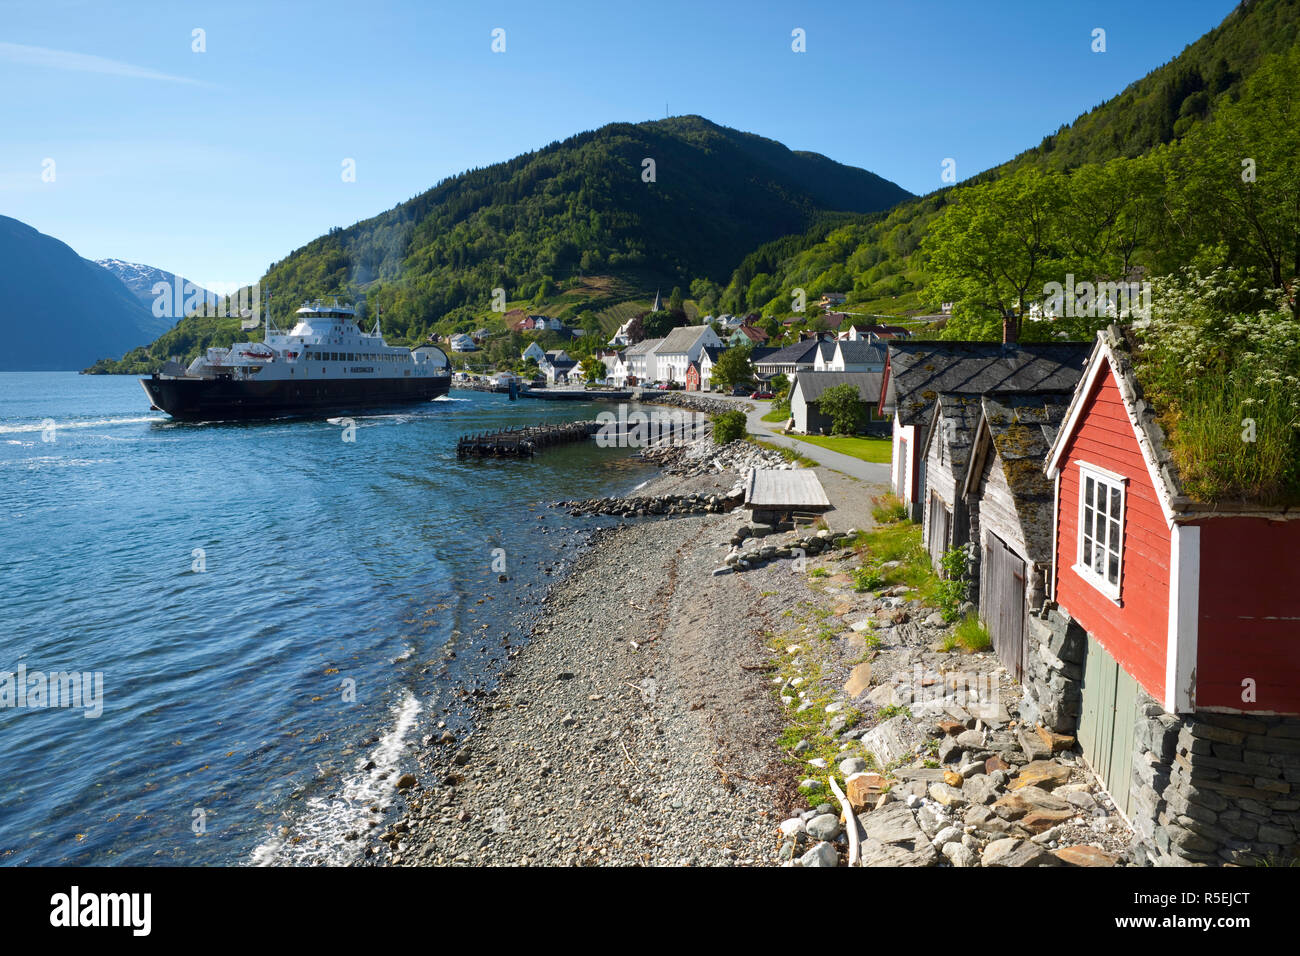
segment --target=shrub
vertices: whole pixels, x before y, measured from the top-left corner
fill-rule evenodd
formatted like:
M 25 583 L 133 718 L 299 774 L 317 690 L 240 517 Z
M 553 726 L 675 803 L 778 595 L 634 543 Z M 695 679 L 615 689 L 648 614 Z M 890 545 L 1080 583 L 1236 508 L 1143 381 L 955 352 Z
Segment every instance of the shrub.
M 744 438 L 746 431 L 746 417 L 744 413 L 738 410 L 731 410 L 716 416 L 713 421 L 713 441 L 718 444 L 727 444 L 733 441 Z
M 991 638 L 987 630 L 975 614 L 968 614 L 957 626 L 954 630 L 953 635 L 957 644 L 970 651 L 978 651 L 986 649 L 991 646 Z
M 866 405 L 860 397 L 857 387 L 847 383 L 824 390 L 820 398 L 820 411 L 832 420 L 832 434 L 852 435 L 861 429 L 866 417 Z
M 901 499 L 892 494 L 879 495 L 872 499 L 873 504 L 871 512 L 874 520 L 882 524 L 898 522 L 907 519 L 907 509 Z

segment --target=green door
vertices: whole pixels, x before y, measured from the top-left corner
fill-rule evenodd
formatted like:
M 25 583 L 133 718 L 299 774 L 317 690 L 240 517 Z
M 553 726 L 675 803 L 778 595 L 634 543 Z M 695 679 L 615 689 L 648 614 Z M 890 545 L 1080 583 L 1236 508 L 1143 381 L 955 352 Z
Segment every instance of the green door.
M 1083 675 L 1082 704 L 1078 734 L 1078 740 L 1084 756 L 1121 811 L 1128 817 L 1130 810 L 1131 770 L 1138 695 L 1136 682 L 1095 639 L 1089 636 L 1087 656 Z

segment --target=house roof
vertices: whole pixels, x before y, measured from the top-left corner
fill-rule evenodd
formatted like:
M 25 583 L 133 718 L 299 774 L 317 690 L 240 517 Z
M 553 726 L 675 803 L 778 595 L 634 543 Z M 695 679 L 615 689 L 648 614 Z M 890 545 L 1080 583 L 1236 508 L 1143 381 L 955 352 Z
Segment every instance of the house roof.
M 625 351 L 625 356 L 629 357 L 648 353 L 656 350 L 665 340 L 662 338 L 646 339 L 638 343 L 629 346 Z
M 994 467 L 1000 467 L 1007 482 L 1030 560 L 1041 563 L 1051 559 L 1052 549 L 1055 484 L 1044 472 L 1042 465 L 1070 405 L 1071 394 L 1066 392 L 1036 392 L 1032 393 L 1000 393 L 982 396 L 980 400 L 980 420 L 963 492 L 968 498 L 979 493 L 988 456 L 996 454 Z
M 766 364 L 811 364 L 815 361 L 816 350 L 821 343 L 815 340 L 805 340 L 783 348 L 769 350 L 767 355 L 760 358 L 752 354 L 751 361 Z
M 886 348 L 883 344 L 863 339 L 855 341 L 844 340 L 838 341 L 838 347 L 846 364 L 878 364 L 883 367 L 886 357 Z
M 740 333 L 754 342 L 760 344 L 767 341 L 768 337 L 766 333 L 752 325 L 744 324 L 736 328 L 736 332 Z
M 966 473 L 981 413 L 981 395 L 960 393 L 941 393 L 935 401 L 933 415 L 926 436 L 924 454 L 928 455 L 931 447 L 936 442 L 942 443 L 949 459 L 949 465 L 957 482 L 961 482 Z
M 889 341 L 888 346 L 885 389 L 882 398 L 883 409 L 895 411 L 902 425 L 926 425 L 930 419 L 935 401 L 940 393 L 975 394 L 1010 391 L 1069 391 L 1079 382 L 1091 351 L 1090 343 L 1007 343 L 944 341 Z
M 883 376 L 882 372 L 846 372 L 801 370 L 797 373 L 792 391 L 796 388 L 800 389 L 805 401 L 810 403 L 818 401 L 826 389 L 845 384 L 854 385 L 865 402 L 872 403 L 879 400 Z
M 711 363 L 716 363 L 720 355 L 726 350 L 726 346 L 705 346 L 701 354 L 707 355 Z
M 688 353 L 698 342 L 700 338 L 710 331 L 710 327 L 706 325 L 699 326 L 685 326 L 672 329 L 668 336 L 664 338 L 662 347 L 657 350 L 657 355 Z

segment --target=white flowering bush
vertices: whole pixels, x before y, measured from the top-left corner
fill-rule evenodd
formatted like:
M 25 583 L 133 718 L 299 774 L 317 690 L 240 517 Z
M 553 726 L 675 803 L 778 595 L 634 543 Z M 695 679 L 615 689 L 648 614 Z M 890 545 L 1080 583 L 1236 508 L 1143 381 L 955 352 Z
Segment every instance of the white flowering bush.
M 1253 288 L 1245 274 L 1224 268 L 1205 273 L 1190 269 L 1153 280 L 1153 306 L 1150 320 L 1132 326 L 1136 342 L 1135 369 L 1146 395 L 1159 412 L 1186 494 L 1203 501 L 1243 499 L 1267 503 L 1300 502 L 1300 323 L 1285 296 Z M 1263 309 L 1248 306 L 1262 300 L 1271 303 Z

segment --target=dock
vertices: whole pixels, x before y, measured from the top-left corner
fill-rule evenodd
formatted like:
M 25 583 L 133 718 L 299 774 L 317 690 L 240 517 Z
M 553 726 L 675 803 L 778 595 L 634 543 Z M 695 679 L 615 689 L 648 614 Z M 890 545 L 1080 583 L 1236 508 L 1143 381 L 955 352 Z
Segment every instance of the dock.
M 473 458 L 531 458 L 540 450 L 557 445 L 586 440 L 597 432 L 599 422 L 580 422 L 537 425 L 460 436 L 457 445 L 457 455 L 458 459 Z

